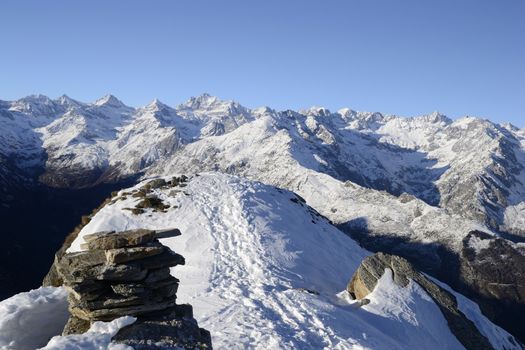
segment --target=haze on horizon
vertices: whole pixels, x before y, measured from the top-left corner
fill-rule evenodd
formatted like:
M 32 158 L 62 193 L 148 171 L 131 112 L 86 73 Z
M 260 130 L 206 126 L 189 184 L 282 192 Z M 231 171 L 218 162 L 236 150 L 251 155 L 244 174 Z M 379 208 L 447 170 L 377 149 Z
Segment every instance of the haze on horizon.
M 4 33 L 0 66 L 0 100 L 13 100 L 32 94 L 42 94 L 55 98 L 65 93 L 72 98 L 90 102 L 109 92 L 131 106 L 142 106 L 157 98 L 171 106 L 206 92 L 224 99 L 231 99 L 249 107 L 267 106 L 277 109 L 299 109 L 318 104 L 334 111 L 342 107 L 407 116 L 427 114 L 436 110 L 452 118 L 471 115 L 525 127 L 525 113 L 522 106 L 525 93 L 525 48 L 523 44 L 525 3 L 521 1 L 415 1 L 394 2 L 386 0 L 359 1 L 254 1 L 228 0 L 219 2 L 202 0 L 169 2 L 157 0 L 146 2 L 97 0 L 85 3 L 54 0 L 47 2 L 24 0 L 8 0 L 0 4 L 0 31 Z

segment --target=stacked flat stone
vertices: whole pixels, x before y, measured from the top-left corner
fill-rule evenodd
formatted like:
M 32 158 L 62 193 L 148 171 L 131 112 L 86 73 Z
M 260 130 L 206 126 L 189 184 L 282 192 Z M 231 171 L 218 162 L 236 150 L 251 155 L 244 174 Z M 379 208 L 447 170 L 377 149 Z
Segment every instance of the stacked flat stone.
M 121 232 L 101 232 L 84 236 L 85 243 L 80 246 L 84 251 L 65 254 L 60 260 L 57 270 L 63 279 L 64 285 L 69 292 L 69 307 L 71 318 L 64 330 L 65 334 L 81 332 L 93 321 L 108 321 L 126 315 L 136 316 L 171 310 L 176 304 L 176 297 L 179 281 L 170 274 L 170 267 L 185 264 L 184 258 L 159 242 L 159 238 L 179 236 L 181 232 L 177 229 L 157 231 L 138 229 Z

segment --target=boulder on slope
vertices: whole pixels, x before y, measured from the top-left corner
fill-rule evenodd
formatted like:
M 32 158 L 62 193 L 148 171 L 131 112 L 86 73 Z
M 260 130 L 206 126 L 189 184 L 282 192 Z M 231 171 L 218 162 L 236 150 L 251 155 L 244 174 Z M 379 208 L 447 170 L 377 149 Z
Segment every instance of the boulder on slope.
M 419 284 L 438 306 L 446 320 L 451 331 L 467 350 L 473 350 L 494 349 L 489 341 L 477 328 L 473 322 L 469 319 L 459 310 L 456 298 L 450 293 L 439 286 L 423 274 L 414 268 L 412 264 L 402 257 L 381 253 L 377 253 L 364 259 L 354 274 L 347 287 L 348 292 L 353 298 L 362 299 L 372 292 L 387 268 L 392 271 L 394 283 L 402 287 L 406 287 L 411 281 Z

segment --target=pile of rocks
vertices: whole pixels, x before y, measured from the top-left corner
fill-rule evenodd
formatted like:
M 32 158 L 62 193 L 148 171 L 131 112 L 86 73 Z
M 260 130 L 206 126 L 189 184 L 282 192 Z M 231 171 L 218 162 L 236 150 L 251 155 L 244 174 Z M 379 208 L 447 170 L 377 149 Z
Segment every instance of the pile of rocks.
M 139 229 L 123 232 L 101 232 L 84 236 L 85 243 L 80 246 L 84 251 L 65 254 L 57 264 L 57 270 L 69 294 L 68 299 L 71 316 L 62 334 L 84 333 L 93 321 L 108 321 L 127 315 L 139 317 L 134 325 L 129 326 L 133 331 L 123 329 L 116 338 L 123 343 L 139 345 L 143 342 L 150 344 L 162 342 L 184 348 L 191 345 L 192 348 L 211 348 L 210 333 L 199 328 L 192 315 L 191 305 L 176 305 L 176 296 L 179 280 L 170 275 L 170 267 L 185 264 L 184 258 L 159 242 L 158 238 L 166 238 L 180 235 L 180 231 L 176 229 L 157 231 Z M 140 339 L 121 336 L 126 333 L 130 335 L 142 334 Z M 149 346 L 136 348 L 153 349 L 157 347 Z M 169 332 L 158 331 L 169 328 Z

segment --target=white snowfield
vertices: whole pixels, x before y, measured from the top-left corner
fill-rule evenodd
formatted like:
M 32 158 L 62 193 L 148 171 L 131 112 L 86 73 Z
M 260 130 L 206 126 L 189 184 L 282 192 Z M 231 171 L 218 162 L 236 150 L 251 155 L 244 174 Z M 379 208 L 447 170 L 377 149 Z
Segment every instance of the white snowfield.
M 162 240 L 163 244 L 186 257 L 186 265 L 173 268 L 171 273 L 179 279 L 178 303 L 191 303 L 200 326 L 211 331 L 214 348 L 222 349 L 463 349 L 461 345 L 450 331 L 438 307 L 417 284 L 411 283 L 406 289 L 394 285 L 390 273 L 386 273 L 370 297 L 371 303 L 362 307 L 345 292 L 346 285 L 359 264 L 369 253 L 299 200 L 293 193 L 238 177 L 215 173 L 203 173 L 190 179 L 187 187 L 154 190 L 156 195 L 170 206 L 167 213 L 149 211 L 136 216 L 123 208 L 132 208 L 140 200 L 129 196 L 105 207 L 98 212 L 73 243 L 69 251 L 79 251 L 83 235 L 106 230 L 118 231 L 139 228 L 159 229 L 177 227 L 182 231 L 182 236 Z M 513 349 L 512 336 L 490 322 L 474 307 L 472 302 L 464 298 L 459 306 L 470 311 L 464 313 L 475 322 L 483 325 L 480 329 L 497 349 Z

